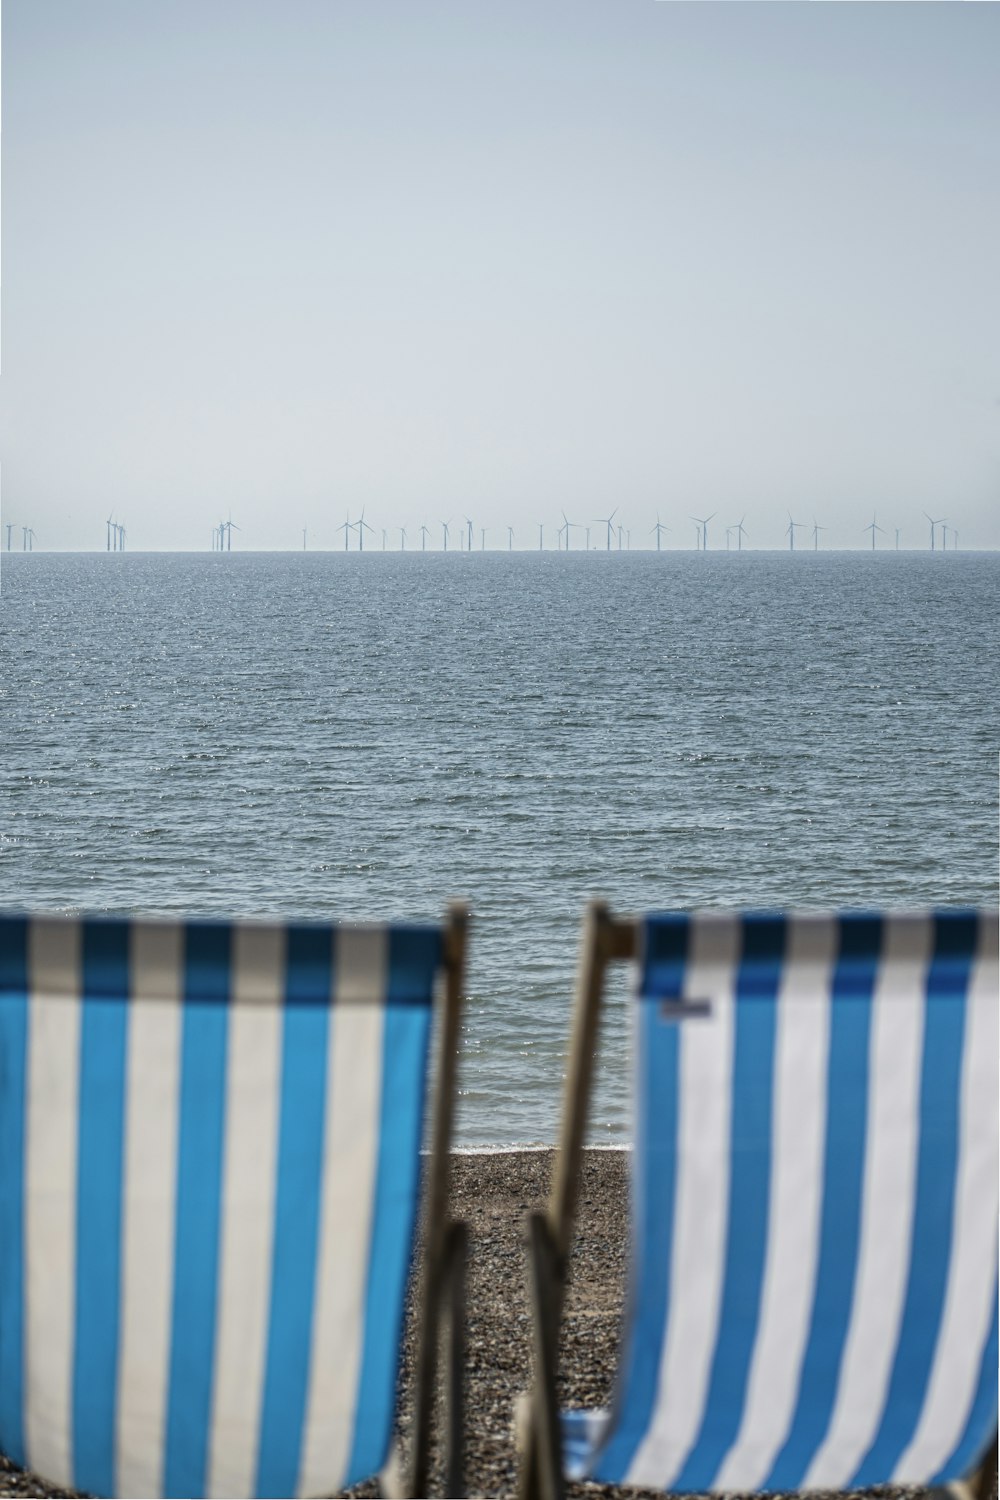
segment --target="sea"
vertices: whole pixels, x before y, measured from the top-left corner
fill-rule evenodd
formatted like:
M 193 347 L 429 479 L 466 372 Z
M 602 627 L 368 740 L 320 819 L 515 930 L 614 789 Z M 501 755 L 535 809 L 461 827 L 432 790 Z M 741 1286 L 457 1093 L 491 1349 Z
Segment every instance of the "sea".
M 691 906 L 861 906 L 997 903 L 1000 718 L 1000 555 L 981 553 L 412 553 L 4 554 L 0 582 L 0 904 L 3 908 L 358 919 L 438 919 L 451 898 L 466 898 L 473 909 L 456 1134 L 465 1148 L 552 1143 L 557 1129 L 581 916 L 589 896 L 602 895 L 618 913 Z M 589 1134 L 597 1145 L 629 1140 L 625 971 L 609 987 Z

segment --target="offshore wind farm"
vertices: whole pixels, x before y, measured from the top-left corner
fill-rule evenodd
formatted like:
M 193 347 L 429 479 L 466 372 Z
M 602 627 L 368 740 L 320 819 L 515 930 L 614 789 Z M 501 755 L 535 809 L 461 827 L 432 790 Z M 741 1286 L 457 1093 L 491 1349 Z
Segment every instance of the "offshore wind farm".
M 637 545 L 618 505 L 608 515 L 592 519 L 590 525 L 570 518 L 562 507 L 555 514 L 562 522 L 540 520 L 526 531 L 511 524 L 487 525 L 466 516 L 439 520 L 440 542 L 436 550 L 455 553 L 451 531 L 457 531 L 460 555 L 504 551 L 624 554 L 634 551 L 736 553 L 786 550 L 803 556 L 828 551 L 956 553 L 959 549 L 959 528 L 944 516 L 908 516 L 902 524 L 883 511 L 887 524 L 882 526 L 877 512 L 866 526 L 856 529 L 834 519 L 822 523 L 814 516 L 811 526 L 788 513 L 783 530 L 777 522 L 756 530 L 752 541 L 746 525 L 746 511 L 731 521 L 720 520 L 719 513 L 685 518 L 694 526 L 694 544 L 685 546 L 684 516 L 672 516 L 675 527 L 662 520 L 659 509 L 648 529 L 645 516 L 637 515 Z M 423 552 L 435 550 L 432 528 L 426 521 L 403 523 L 393 516 L 373 525 L 363 507 L 353 521 L 349 509 L 339 524 L 303 526 L 289 532 L 286 546 L 274 546 L 272 527 L 263 528 L 269 540 L 257 544 L 231 516 L 211 527 L 209 551 L 233 553 L 233 532 L 237 534 L 236 551 L 386 552 L 407 550 L 411 526 Z M 125 553 L 128 531 L 112 512 L 106 519 L 103 547 L 96 543 L 92 549 L 66 546 L 57 532 L 46 534 L 44 551 L 103 550 L 110 554 Z M 37 534 L 31 525 L 0 520 L 0 536 L 6 536 L 5 551 L 34 552 Z M 192 541 L 170 548 L 144 546 L 140 536 L 139 551 L 197 551 Z M 976 540 L 975 534 L 964 550 L 997 551 L 994 540 Z M 796 533 L 805 532 L 811 545 L 796 544 Z M 723 532 L 709 534 L 709 524 L 718 520 Z M 371 539 L 381 535 L 381 546 L 373 547 Z M 920 518 L 929 522 L 929 533 L 921 528 Z M 20 549 L 14 546 L 15 533 L 20 533 Z M 592 527 L 597 529 L 597 540 L 591 542 Z

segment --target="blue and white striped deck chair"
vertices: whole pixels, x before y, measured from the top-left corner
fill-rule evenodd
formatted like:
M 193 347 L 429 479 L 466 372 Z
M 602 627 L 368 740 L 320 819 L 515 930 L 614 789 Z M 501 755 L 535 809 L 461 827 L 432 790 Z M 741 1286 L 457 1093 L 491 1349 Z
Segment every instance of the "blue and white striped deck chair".
M 704 913 L 654 915 L 638 923 L 616 922 L 598 905 L 588 917 L 562 1147 L 549 1214 L 533 1219 L 536 1375 L 523 1471 L 528 1493 L 558 1494 L 563 1466 L 572 1477 L 679 1492 L 844 1490 L 888 1482 L 938 1488 L 976 1471 L 995 1474 L 997 1406 L 998 1064 L 998 929 L 996 912 L 959 911 L 841 915 Z M 632 1176 L 632 1265 L 621 1361 L 610 1413 L 555 1413 L 556 1333 L 604 968 L 609 958 L 639 959 L 633 1009 L 636 1134 Z
M 446 1176 L 465 933 L 464 912 L 455 908 L 445 926 L 343 926 L 0 916 L 0 1449 L 53 1484 L 107 1496 L 282 1496 L 328 1494 L 380 1469 L 390 1448 L 407 1281 L 415 1241 L 435 990 L 444 995 L 430 1181 L 425 1281 L 439 1297 L 449 1241 Z M 430 1292 L 424 1310 L 422 1370 L 432 1390 L 435 1304 Z

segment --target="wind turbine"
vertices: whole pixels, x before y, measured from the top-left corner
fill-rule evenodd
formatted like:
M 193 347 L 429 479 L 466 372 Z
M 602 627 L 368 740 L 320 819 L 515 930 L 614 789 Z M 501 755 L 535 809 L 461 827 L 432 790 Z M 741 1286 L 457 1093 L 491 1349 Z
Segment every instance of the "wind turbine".
M 442 521 L 441 523 L 443 531 L 443 549 L 446 553 L 448 549 L 449 525 L 446 521 Z
M 106 525 L 106 550 L 110 552 L 112 549 L 112 532 L 114 512 L 107 518 Z
M 657 511 L 657 521 L 655 525 L 651 530 L 651 534 L 655 532 L 656 536 L 656 550 L 661 552 L 661 533 L 671 529 L 660 522 L 659 514 Z
M 589 546 L 590 528 L 588 525 L 585 529 L 586 536 L 585 537 L 585 549 L 589 554 Z
M 726 548 L 727 554 L 730 550 L 730 538 L 733 527 L 726 527 L 725 533 L 726 535 Z
M 387 548 L 387 530 L 384 528 L 382 528 L 382 547 L 383 553 Z
M 895 549 L 898 553 L 899 547 L 899 540 L 901 532 L 901 528 L 896 527 L 895 530 Z
M 481 551 L 485 552 L 485 539 L 487 528 L 481 526 Z
M 736 525 L 735 529 L 737 533 L 738 541 L 737 551 L 741 553 L 742 547 L 742 538 L 747 533 L 744 525 L 745 513 L 740 522 Z
M 593 518 L 594 522 L 606 525 L 607 529 L 607 550 L 609 553 L 611 549 L 612 531 L 612 521 L 617 512 L 617 506 L 607 518 Z
M 713 519 L 717 513 L 713 513 L 707 518 L 700 518 L 692 516 L 690 518 L 700 528 L 701 544 L 701 550 L 707 550 L 707 525 L 709 521 Z
M 363 551 L 363 539 L 364 531 L 367 530 L 374 534 L 374 528 L 364 520 L 364 507 L 361 516 L 355 525 L 358 531 L 359 541 L 359 551 Z
M 508 525 L 507 529 L 508 533 L 508 552 L 512 551 L 512 544 L 514 531 L 512 526 Z
M 622 537 L 625 529 L 623 523 L 618 523 L 617 527 L 618 537 L 618 550 L 622 551 Z
M 34 534 L 28 526 L 22 525 L 22 551 L 27 551 L 31 550 L 29 543 L 29 539 Z
M 13 523 L 6 523 L 7 535 L 7 546 L 6 551 L 11 552 L 11 535 L 13 527 Z
M 559 550 L 561 543 L 561 539 L 565 532 L 566 546 L 566 550 L 569 551 L 569 539 L 570 523 L 564 510 L 560 510 L 563 517 L 563 525 L 557 531 L 557 550 Z
M 873 522 L 867 527 L 863 531 L 871 531 L 872 535 L 872 550 L 876 550 L 876 533 L 885 530 L 876 524 L 878 523 L 873 515 Z
M 785 534 L 789 537 L 790 545 L 790 551 L 794 551 L 794 529 L 803 525 L 803 523 L 795 523 L 789 511 L 789 525 Z
M 947 549 L 946 541 L 948 528 L 946 524 L 942 521 L 940 524 L 942 533 L 941 538 L 941 550 L 943 551 Z
M 946 518 L 932 518 L 924 509 L 923 513 L 930 523 L 931 551 L 935 551 L 935 527 L 938 525 L 944 525 Z
M 468 550 L 470 554 L 473 549 L 473 524 L 470 518 L 466 517 L 465 519 L 468 530 Z
M 127 534 L 124 525 L 118 525 L 117 529 L 119 536 L 119 550 L 123 552 L 125 549 L 125 541 Z
M 348 510 L 346 521 L 339 526 L 336 530 L 344 532 L 345 551 L 349 551 L 349 538 L 350 532 L 353 528 L 353 523 L 350 522 Z
M 405 546 L 407 535 L 406 529 L 402 527 L 399 528 L 401 540 L 401 551 L 405 550 Z
M 813 529 L 814 539 L 814 551 L 818 551 L 818 541 L 819 533 L 827 528 L 818 524 L 814 519 L 814 525 Z
M 307 550 L 307 528 L 303 528 L 302 536 L 303 540 L 303 550 Z
M 543 523 L 539 523 L 539 550 L 542 551 L 543 549 Z
M 429 529 L 426 525 L 422 523 L 420 529 L 422 543 L 421 550 L 426 551 L 426 538 L 429 533 Z
M 231 552 L 231 534 L 234 529 L 238 531 L 242 529 L 229 519 L 225 524 L 227 533 L 227 551 Z

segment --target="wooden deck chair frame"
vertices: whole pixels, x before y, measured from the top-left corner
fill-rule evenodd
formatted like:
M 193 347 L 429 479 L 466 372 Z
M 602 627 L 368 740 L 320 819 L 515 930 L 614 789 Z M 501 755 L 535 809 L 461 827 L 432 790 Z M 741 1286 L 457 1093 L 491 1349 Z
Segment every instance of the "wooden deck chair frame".
M 591 901 L 585 913 L 576 987 L 563 1111 L 547 1211 L 530 1214 L 527 1226 L 532 1330 L 533 1383 L 520 1426 L 519 1500 L 563 1500 L 565 1488 L 557 1388 L 559 1334 L 562 1318 L 584 1139 L 586 1129 L 606 970 L 612 962 L 632 960 L 638 956 L 640 923 L 634 919 L 613 917 L 604 901 Z M 989 1500 L 997 1483 L 997 1437 L 980 1468 L 966 1479 L 929 1493 L 938 1500 Z
M 467 1224 L 449 1218 L 449 1176 L 462 1002 L 464 993 L 468 910 L 461 902 L 449 906 L 444 932 L 444 998 L 438 1035 L 429 1168 L 424 1193 L 424 1247 L 415 1374 L 411 1454 L 402 1476 L 385 1475 L 382 1482 L 389 1493 L 420 1497 L 428 1493 L 431 1435 L 438 1378 L 439 1349 L 444 1337 L 445 1447 L 445 1494 L 452 1498 L 463 1494 L 463 1439 L 464 1293 L 468 1238 Z

